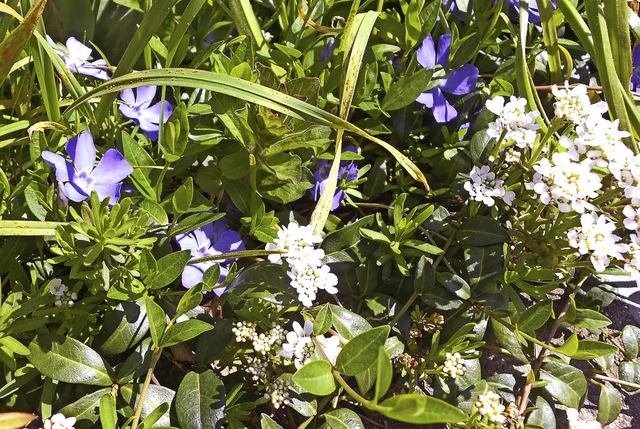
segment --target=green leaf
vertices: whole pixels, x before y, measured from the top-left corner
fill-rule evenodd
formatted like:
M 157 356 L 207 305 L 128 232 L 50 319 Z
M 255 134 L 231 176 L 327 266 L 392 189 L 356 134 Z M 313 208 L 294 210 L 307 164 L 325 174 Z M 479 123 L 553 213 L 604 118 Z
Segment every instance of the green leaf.
M 28 359 L 42 374 L 53 379 L 67 383 L 95 385 L 100 386 L 110 386 L 112 383 L 110 375 L 113 371 L 99 354 L 84 344 L 72 338 L 56 334 L 43 334 L 35 337 L 29 345 L 30 354 Z
M 174 209 L 175 213 L 180 214 L 187 212 L 191 206 L 193 200 L 194 192 L 193 184 L 193 180 L 190 176 L 184 184 L 180 185 L 173 195 L 171 200 L 173 209 Z
M 187 341 L 197 336 L 202 333 L 213 329 L 213 326 L 208 323 L 195 319 L 190 319 L 171 326 L 167 331 L 163 338 L 161 345 L 164 347 L 169 347 L 176 344 Z
M 520 316 L 517 321 L 518 328 L 524 332 L 531 333 L 543 326 L 551 316 L 553 308 L 553 304 L 551 300 L 544 300 L 526 309 Z
M 582 371 L 568 364 L 557 362 L 547 362 L 542 365 L 542 370 L 540 374 L 540 379 L 548 383 L 543 388 L 559 402 L 568 407 L 578 409 L 587 389 L 587 382 Z
M 597 311 L 589 309 L 576 309 L 575 317 L 571 320 L 572 325 L 588 329 L 592 331 L 596 331 L 611 324 L 613 322 L 603 314 Z
M 640 384 L 640 363 L 631 361 L 624 361 L 620 363 L 618 370 L 620 380 L 636 384 Z M 626 390 L 630 391 L 634 391 L 637 389 L 629 386 L 621 385 Z
M 218 164 L 222 175 L 228 179 L 237 180 L 249 174 L 249 154 L 245 150 L 241 150 L 223 157 Z
M 30 353 L 29 349 L 20 342 L 14 338 L 10 336 L 0 337 L 0 345 L 5 347 L 13 353 L 18 355 L 25 356 L 29 355 Z
M 462 225 L 458 235 L 458 240 L 460 244 L 466 247 L 477 246 L 484 246 L 503 243 L 509 241 L 509 236 L 505 229 L 495 220 L 487 217 L 480 216 L 476 216 L 467 221 Z
M 466 248 L 464 251 L 464 257 L 471 284 L 481 286 L 485 285 L 502 273 L 504 264 L 503 245 L 486 245 L 488 246 Z
M 329 305 L 324 305 L 320 310 L 317 315 L 315 319 L 313 327 L 314 335 L 322 335 L 328 331 L 331 327 L 333 323 L 333 319 L 331 309 Z
M 151 273 L 144 281 L 148 288 L 153 289 L 161 288 L 168 285 L 180 276 L 191 256 L 191 253 L 188 249 L 183 251 L 173 252 L 161 258 L 157 261 L 157 270 L 155 273 Z
M 456 407 L 441 400 L 436 398 L 415 393 L 411 394 L 402 394 L 387 399 L 375 409 L 387 417 L 403 422 L 417 424 L 450 423 L 454 423 L 466 421 L 468 417 L 465 413 Z
M 189 232 L 208 224 L 215 222 L 215 221 L 224 217 L 224 213 L 198 213 L 189 216 L 183 219 L 173 228 L 168 231 L 168 235 L 172 237 Z
M 624 348 L 625 352 L 629 357 L 630 359 L 634 359 L 638 357 L 640 350 L 640 328 L 632 325 L 628 325 L 623 328 L 622 333 L 622 341 Z
M 266 414 L 262 413 L 261 416 L 261 429 L 283 429 L 282 426 L 277 423 L 270 417 Z
M 100 416 L 100 404 L 101 400 L 104 395 L 110 395 L 111 388 L 103 388 L 94 392 L 87 394 L 76 401 L 60 409 L 59 412 L 66 416 L 71 416 L 76 417 L 77 421 L 76 426 L 83 427 L 91 427 L 96 424 Z
M 616 389 L 608 385 L 603 385 L 600 392 L 598 404 L 598 410 L 597 421 L 605 426 L 616 420 L 622 409 L 622 403 L 620 395 Z
M 327 423 L 331 429 L 365 429 L 365 428 L 358 414 L 352 410 L 345 408 L 341 408 L 329 412 L 323 413 Z
M 291 379 L 301 387 L 301 388 L 310 393 L 319 396 L 325 396 L 330 394 L 335 391 L 336 385 L 334 377 L 332 373 L 332 366 L 328 361 L 322 360 L 315 360 L 308 363 L 296 371 Z
M 162 418 L 169 411 L 170 407 L 170 402 L 163 402 L 154 409 L 141 421 L 139 425 L 140 429 L 144 429 L 148 427 L 157 427 L 156 422 Z
M 146 311 L 145 305 L 145 301 L 141 300 L 136 302 L 132 302 L 122 301 L 112 310 L 108 312 L 104 319 L 102 328 L 96 337 L 93 344 L 96 349 L 102 353 L 112 356 L 122 353 L 134 346 L 146 335 L 149 330 L 149 322 Z
M 371 329 L 371 325 L 362 317 L 355 313 L 351 312 L 343 307 L 332 304 L 329 304 L 333 318 L 333 323 L 336 329 L 341 336 L 348 340 L 350 340 L 356 336 Z
M 145 198 L 155 202 L 157 195 L 149 177 L 149 169 L 145 169 L 144 167 L 156 166 L 153 160 L 143 147 L 126 132 L 122 131 L 122 143 L 125 157 L 131 164 L 135 166 L 130 178 L 136 188 L 142 193 Z
M 189 372 L 183 379 L 178 389 L 176 396 L 176 412 L 181 429 L 202 429 L 217 428 L 221 427 L 224 420 L 224 416 L 226 403 L 226 396 L 224 384 L 212 370 L 208 370 L 202 373 Z
M 0 413 L 0 429 L 18 429 L 26 427 L 30 422 L 38 418 L 36 414 L 21 412 L 6 412 L 4 413 Z
M 561 346 L 554 349 L 555 352 L 560 353 L 566 356 L 571 357 L 577 352 L 579 346 L 579 342 L 577 333 L 573 333 Z
M 384 396 L 390 387 L 393 376 L 393 366 L 384 346 L 379 348 L 376 364 L 377 364 L 376 379 L 374 400 L 377 402 Z
M 149 325 L 153 342 L 156 347 L 158 347 L 163 336 L 166 324 L 166 316 L 164 311 L 153 299 L 153 298 L 149 296 L 145 298 L 145 305 L 147 312 L 147 316 L 149 320 Z
M 151 384 L 147 389 L 145 399 L 142 408 L 141 418 L 144 419 L 153 413 L 158 407 L 164 403 L 172 404 L 175 395 L 174 391 L 163 386 Z M 140 391 L 143 384 L 128 384 L 120 387 L 120 392 L 122 397 L 129 405 L 132 409 L 136 409 L 140 398 Z M 171 421 L 168 411 L 156 421 L 156 426 L 169 426 Z
M 554 411 L 547 401 L 541 396 L 537 396 L 535 403 L 536 408 L 528 415 L 526 428 L 533 427 L 541 429 L 556 429 L 556 421 Z
M 181 315 L 186 313 L 200 304 L 202 300 L 203 296 L 201 291 L 202 287 L 201 285 L 190 288 L 184 295 L 183 295 L 178 304 L 175 317 L 177 318 Z
M 594 359 L 600 357 L 608 356 L 616 353 L 619 350 L 616 346 L 602 342 L 591 340 L 581 340 L 578 344 L 578 349 L 571 357 L 577 360 L 585 360 Z
M 139 203 L 140 208 L 147 212 L 154 220 L 160 224 L 164 225 L 168 223 L 168 217 L 166 212 L 164 208 L 160 204 L 155 201 L 149 199 L 145 199 Z
M 414 288 L 416 292 L 421 294 L 425 293 L 435 285 L 435 270 L 431 262 L 423 254 L 420 258 L 417 264 L 416 269 L 414 284 Z
M 414 102 L 421 93 L 428 89 L 434 70 L 422 68 L 415 73 L 407 77 L 403 76 L 391 85 L 387 93 L 382 101 L 381 108 L 387 111 L 391 111 L 400 109 Z
M 104 394 L 101 398 L 99 404 L 99 412 L 101 425 L 102 429 L 116 429 L 117 425 L 117 420 L 116 401 L 113 395 L 109 392 Z
M 492 320 L 491 323 L 497 342 L 511 353 L 513 357 L 523 362 L 529 362 L 522 350 L 522 346 L 519 341 L 517 334 L 513 332 L 499 322 Z
M 390 326 L 386 325 L 371 329 L 358 335 L 350 340 L 342 349 L 337 357 L 335 366 L 338 371 L 345 375 L 356 375 L 368 369 L 376 361 L 378 349 L 384 345 L 390 331 Z

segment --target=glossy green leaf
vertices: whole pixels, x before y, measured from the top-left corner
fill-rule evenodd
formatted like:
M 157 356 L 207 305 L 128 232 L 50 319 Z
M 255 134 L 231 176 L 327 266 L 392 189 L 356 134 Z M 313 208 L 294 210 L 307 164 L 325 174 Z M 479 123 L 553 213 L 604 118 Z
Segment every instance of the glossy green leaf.
M 53 379 L 67 383 L 95 385 L 100 386 L 108 386 L 112 385 L 111 376 L 112 370 L 99 354 L 84 344 L 72 338 L 56 334 L 43 334 L 35 337 L 28 347 L 31 353 L 28 357 L 29 361 L 44 375 Z
M 291 379 L 301 387 L 301 388 L 310 393 L 319 396 L 325 396 L 330 394 L 336 390 L 336 383 L 332 371 L 331 363 L 324 360 L 315 360 L 308 363 L 296 371 Z
M 632 325 L 628 325 L 623 328 L 622 333 L 622 341 L 624 348 L 625 353 L 632 359 L 637 358 L 640 353 L 640 328 Z
M 103 326 L 99 333 L 94 340 L 94 346 L 100 352 L 111 356 L 119 354 L 133 347 L 146 335 L 149 330 L 149 324 L 144 299 L 136 302 L 132 302 L 122 301 L 112 310 L 108 312 L 103 321 Z
M 578 409 L 587 389 L 587 382 L 582 371 L 568 364 L 557 362 L 547 362 L 542 365 L 542 370 L 540 374 L 540 379 L 548 383 L 543 388 L 552 395 L 559 402 L 568 407 Z
M 160 341 L 164 333 L 166 322 L 166 316 L 163 309 L 156 303 L 152 297 L 145 297 L 145 305 L 147 312 L 147 316 L 149 320 L 149 325 L 151 336 L 156 347 L 160 346 Z
M 466 421 L 468 417 L 465 413 L 456 407 L 441 400 L 436 398 L 415 393 L 411 394 L 402 394 L 386 399 L 375 409 L 387 417 L 403 422 L 417 424 L 450 423 L 454 423 Z
M 261 429 L 283 429 L 281 425 L 280 425 L 276 422 L 269 416 L 265 413 L 261 414 Z
M 616 353 L 619 349 L 615 346 L 607 343 L 591 340 L 581 340 L 578 344 L 578 349 L 571 357 L 577 360 L 588 360 L 611 355 Z
M 111 393 L 105 393 L 101 398 L 99 404 L 99 411 L 100 421 L 102 429 L 117 429 L 117 418 L 116 401 L 114 397 Z
M 526 428 L 547 429 L 556 429 L 556 422 L 554 410 L 542 396 L 537 396 L 535 400 L 535 408 L 528 416 L 526 422 Z
M 161 288 L 168 285 L 180 276 L 191 256 L 191 252 L 187 250 L 174 252 L 160 258 L 157 262 L 157 270 L 155 273 L 151 273 L 144 281 L 147 286 L 151 289 Z
M 429 88 L 429 83 L 433 74 L 434 69 L 428 69 L 422 68 L 408 77 L 403 76 L 393 83 L 387 92 L 382 102 L 381 106 L 383 110 L 390 111 L 396 110 L 405 107 L 415 101 L 418 96 Z
M 347 408 L 342 408 L 324 413 L 323 415 L 328 425 L 332 429 L 365 429 L 365 428 L 358 414 L 352 410 Z
M 224 420 L 226 397 L 225 389 L 224 385 L 218 376 L 211 369 L 201 373 L 189 372 L 183 379 L 176 394 L 176 412 L 181 429 L 202 429 L 217 428 L 221 427 Z
M 520 316 L 517 321 L 517 325 L 519 329 L 525 332 L 531 333 L 543 326 L 551 316 L 553 309 L 553 302 L 550 300 L 544 300 L 526 309 Z
M 19 429 L 25 427 L 32 421 L 39 417 L 35 414 L 23 412 L 6 412 L 4 413 L 0 413 L 0 429 Z
M 158 407 L 164 403 L 172 404 L 175 394 L 174 390 L 158 385 L 150 384 L 147 389 L 145 399 L 142 408 L 141 417 L 143 420 L 153 413 Z M 140 390 L 143 384 L 128 384 L 120 387 L 120 392 L 121 396 L 129 405 L 132 409 L 136 409 L 138 403 L 140 399 Z M 156 426 L 170 426 L 170 421 L 169 411 L 156 420 Z
M 331 327 L 333 323 L 333 316 L 329 305 L 326 305 L 321 308 L 316 317 L 313 325 L 314 335 L 322 335 L 328 331 Z
M 509 240 L 508 232 L 495 220 L 487 217 L 480 216 L 476 216 L 462 224 L 458 236 L 458 241 L 464 246 L 484 246 L 503 243 Z
M 605 426 L 616 420 L 622 409 L 622 401 L 620 395 L 616 389 L 608 385 L 603 385 L 600 392 L 598 404 L 598 410 L 597 421 Z
M 384 345 L 390 331 L 390 326 L 382 326 L 368 330 L 360 334 L 353 338 L 343 347 L 336 360 L 336 369 L 344 375 L 356 375 L 368 369 L 376 361 L 378 349 Z
M 377 402 L 384 396 L 390 387 L 393 376 L 393 366 L 384 346 L 379 348 L 376 364 L 376 378 L 374 399 Z
M 418 293 L 425 293 L 435 285 L 435 270 L 432 263 L 428 260 L 427 256 L 422 255 L 418 261 L 416 268 L 414 284 L 415 291 Z
M 640 363 L 632 361 L 624 361 L 620 363 L 618 370 L 619 378 L 624 381 L 635 384 L 640 385 Z M 637 390 L 637 388 L 626 385 L 621 385 L 624 389 L 629 391 L 633 391 Z
M 100 403 L 102 398 L 106 395 L 110 395 L 111 388 L 103 388 L 94 392 L 87 394 L 76 401 L 60 409 L 59 412 L 66 416 L 74 416 L 77 420 L 77 426 L 91 427 L 96 424 L 100 416 Z
M 162 347 L 169 347 L 176 344 L 187 341 L 198 336 L 202 333 L 214 329 L 211 324 L 195 319 L 191 319 L 173 325 L 168 329 L 163 338 L 161 343 Z

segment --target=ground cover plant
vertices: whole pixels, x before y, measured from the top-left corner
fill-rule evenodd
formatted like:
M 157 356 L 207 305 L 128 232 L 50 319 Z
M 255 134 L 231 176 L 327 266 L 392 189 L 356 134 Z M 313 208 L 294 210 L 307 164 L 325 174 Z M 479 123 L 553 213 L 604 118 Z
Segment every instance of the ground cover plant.
M 635 2 L 619 0 L 359 0 L 8 0 L 0 4 L 0 354 L 0 429 L 25 428 L 335 428 L 400 427 L 499 428 L 601 428 L 615 421 L 640 384 L 640 327 L 619 325 L 602 313 L 614 298 L 615 286 L 600 286 L 603 274 L 640 280 L 640 116 L 635 99 L 640 81 L 640 23 Z

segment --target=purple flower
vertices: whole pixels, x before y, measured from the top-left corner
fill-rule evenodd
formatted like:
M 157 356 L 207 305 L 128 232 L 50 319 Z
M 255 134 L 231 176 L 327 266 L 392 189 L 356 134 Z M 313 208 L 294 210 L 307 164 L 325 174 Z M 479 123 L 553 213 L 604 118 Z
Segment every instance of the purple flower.
M 156 93 L 157 86 L 143 86 L 138 88 L 135 96 L 132 89 L 125 89 L 120 94 L 120 98 L 126 103 L 120 105 L 119 110 L 124 116 L 133 120 L 153 142 L 158 139 L 160 115 L 163 110 L 163 122 L 166 123 L 173 111 L 171 104 L 167 101 L 164 102 L 164 106 L 159 102 L 150 107 L 151 103 Z
M 541 19 L 538 6 L 536 0 L 528 0 L 529 9 L 529 13 L 528 22 L 535 24 L 541 24 Z M 505 0 L 510 6 L 513 11 L 517 14 L 519 14 L 519 0 Z M 551 5 L 554 10 L 557 7 L 554 1 L 551 1 Z
M 114 149 L 108 149 L 96 167 L 96 150 L 92 136 L 89 132 L 83 132 L 68 141 L 65 148 L 71 158 L 72 162 L 67 161 L 63 156 L 49 151 L 42 151 L 42 158 L 54 168 L 59 187 L 64 197 L 75 202 L 80 202 L 90 197 L 92 191 L 96 191 L 101 201 L 110 196 L 110 204 L 114 204 L 119 200 L 122 181 L 133 172 L 133 168 L 121 153 Z
M 320 60 L 323 61 L 329 61 L 332 59 L 335 45 L 335 39 L 334 37 L 330 37 L 327 43 L 323 49 L 320 56 Z
M 86 46 L 73 37 L 68 38 L 66 44 L 68 54 L 57 48 L 56 44 L 47 34 L 47 41 L 51 44 L 55 51 L 61 58 L 67 66 L 72 72 L 94 77 L 103 80 L 108 80 L 109 78 L 107 71 L 107 62 L 103 59 L 99 59 L 91 63 L 88 62 L 92 49 Z
M 463 95 L 472 92 L 475 88 L 477 82 L 479 70 L 473 65 L 466 64 L 449 73 L 447 78 L 437 86 L 422 93 L 417 99 L 417 101 L 432 109 L 436 122 L 441 123 L 448 122 L 457 117 L 457 110 L 445 99 L 444 92 L 455 95 Z M 431 35 L 427 36 L 420 47 L 417 52 L 417 60 L 424 67 L 428 69 L 433 69 L 436 64 L 441 65 L 446 69 L 448 66 L 448 59 L 450 51 L 451 39 L 451 34 L 445 34 L 439 37 L 437 51 Z
M 229 230 L 224 219 L 219 220 L 188 233 L 177 235 L 176 240 L 181 250 L 191 250 L 191 260 L 208 256 L 212 256 L 235 251 L 245 250 L 245 246 L 238 232 Z M 228 268 L 224 265 L 234 262 L 235 258 L 222 260 L 209 261 L 192 264 L 186 266 L 182 274 L 182 283 L 185 288 L 190 288 L 202 282 L 203 276 L 206 270 L 216 264 L 220 264 L 220 278 L 218 283 L 224 282 L 229 272 Z M 214 292 L 219 296 L 226 290 L 214 289 Z
M 633 66 L 631 78 L 631 82 L 630 86 L 632 91 L 636 92 L 640 92 L 640 44 L 634 48 L 632 58 L 632 66 Z
M 316 182 L 311 190 L 315 201 L 317 201 L 322 193 L 323 193 L 326 186 L 330 171 L 332 162 L 325 160 L 318 160 L 316 165 L 317 169 L 314 175 Z M 356 180 L 358 177 L 358 166 L 351 161 L 341 161 L 338 175 L 338 179 L 344 179 L 348 182 Z M 338 188 L 334 195 L 330 211 L 336 210 L 339 206 L 341 201 L 345 198 L 345 194 L 343 190 Z M 344 150 L 354 152 L 358 151 L 354 146 L 347 146 Z

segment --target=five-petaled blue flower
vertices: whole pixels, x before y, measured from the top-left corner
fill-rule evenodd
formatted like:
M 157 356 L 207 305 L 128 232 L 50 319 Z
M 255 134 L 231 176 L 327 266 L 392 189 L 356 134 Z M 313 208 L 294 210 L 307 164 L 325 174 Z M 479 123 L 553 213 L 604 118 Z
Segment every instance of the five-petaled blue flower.
M 630 89 L 635 92 L 640 92 L 640 44 L 634 48 L 632 58 L 632 64 L 633 68 L 632 71 Z
M 163 114 L 163 122 L 166 123 L 173 111 L 171 104 L 166 100 L 163 105 L 161 101 L 152 106 L 150 105 L 156 93 L 157 86 L 143 86 L 138 88 L 135 96 L 132 89 L 125 89 L 120 94 L 120 98 L 125 102 L 119 106 L 120 112 L 126 117 L 132 119 L 152 141 L 156 141 L 158 138 L 160 118 L 161 111 Z
M 316 182 L 311 190 L 316 202 L 326 187 L 332 163 L 326 160 L 318 160 L 316 165 L 317 169 L 314 175 Z M 355 181 L 358 177 L 358 166 L 351 161 L 341 161 L 338 175 L 338 179 L 345 179 L 346 182 Z M 341 202 L 345 197 L 344 190 L 338 188 L 335 192 L 330 210 L 332 211 L 338 208 Z M 344 150 L 354 152 L 358 151 L 354 146 L 347 146 Z
M 474 65 L 466 64 L 449 73 L 448 77 L 442 81 L 439 85 L 424 92 L 415 100 L 432 109 L 435 120 L 439 123 L 449 122 L 457 117 L 457 110 L 445 99 L 444 92 L 455 95 L 463 95 L 472 92 L 476 86 L 479 71 Z M 424 67 L 428 69 L 433 69 L 436 64 L 441 65 L 446 69 L 449 63 L 449 57 L 451 41 L 451 34 L 445 34 L 439 37 L 437 51 L 431 35 L 427 36 L 420 47 L 417 52 L 417 60 Z
M 528 20 L 530 23 L 537 24 L 541 24 L 541 19 L 538 5 L 536 0 L 528 0 L 527 2 L 529 7 L 528 9 L 529 13 Z M 519 12 L 519 0 L 505 0 L 510 6 L 513 13 L 516 17 Z M 552 0 L 551 5 L 554 10 L 557 6 L 556 3 Z
M 213 256 L 236 251 L 245 250 L 245 246 L 238 232 L 229 230 L 224 219 L 220 219 L 210 224 L 206 225 L 191 232 L 177 235 L 176 240 L 181 250 L 191 250 L 191 260 L 209 256 Z M 208 261 L 187 265 L 182 274 L 182 283 L 185 288 L 190 288 L 202 282 L 204 273 L 211 267 L 216 264 L 220 264 L 220 277 L 218 283 L 224 282 L 229 272 L 227 265 L 234 261 L 235 259 L 220 260 Z M 220 289 L 214 289 L 215 293 L 219 296 L 226 290 Z
M 60 191 L 64 197 L 75 202 L 80 202 L 90 197 L 92 191 L 96 191 L 100 199 L 110 198 L 110 204 L 114 204 L 119 200 L 122 181 L 133 172 L 133 167 L 117 149 L 108 149 L 96 167 L 95 165 L 96 151 L 92 136 L 89 132 L 83 132 L 68 141 L 65 148 L 70 157 L 72 162 L 67 161 L 63 156 L 49 151 L 42 151 L 42 158 L 54 168 Z
M 63 52 L 62 50 L 58 49 L 56 43 L 47 35 L 47 41 L 51 44 L 55 51 L 61 58 L 67 66 L 72 72 L 94 77 L 98 79 L 105 80 L 109 79 L 107 71 L 107 62 L 103 59 L 99 59 L 91 63 L 88 60 L 91 55 L 92 49 L 86 46 L 73 37 L 68 38 L 66 44 L 68 53 Z

